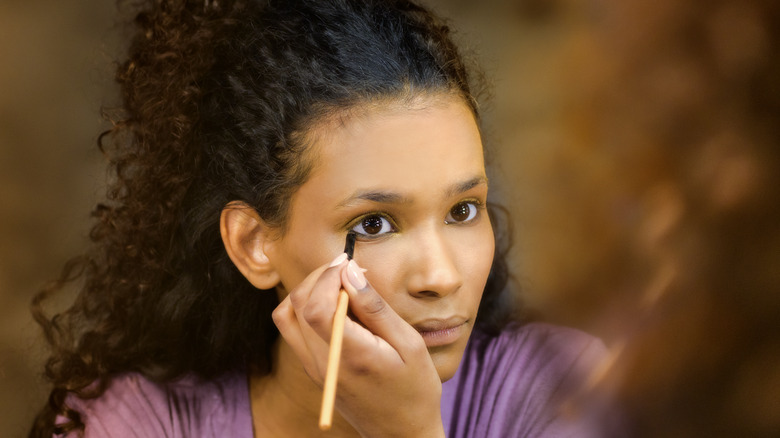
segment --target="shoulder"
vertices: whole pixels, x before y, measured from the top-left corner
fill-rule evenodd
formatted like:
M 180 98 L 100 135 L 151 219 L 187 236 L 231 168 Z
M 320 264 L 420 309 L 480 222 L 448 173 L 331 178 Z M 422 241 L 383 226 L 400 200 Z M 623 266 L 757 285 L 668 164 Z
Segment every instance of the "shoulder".
M 573 424 L 561 414 L 563 405 L 581 389 L 590 375 L 606 354 L 606 348 L 600 340 L 584 332 L 575 329 L 540 323 L 511 324 L 496 337 L 477 332 L 473 334 L 459 369 L 454 378 L 443 385 L 443 414 L 453 429 L 452 436 L 512 436 L 592 436 L 582 431 L 571 434 L 562 431 L 582 426 Z
M 478 332 L 474 333 L 464 356 L 459 372 L 472 378 L 480 378 L 483 383 L 493 380 L 505 381 L 509 380 L 528 390 L 527 395 L 534 394 L 532 390 L 548 392 L 561 391 L 584 380 L 593 369 L 606 355 L 606 348 L 601 340 L 591 335 L 576 329 L 541 323 L 511 324 L 497 336 L 490 336 Z
M 241 373 L 227 374 L 216 379 L 208 381 L 189 376 L 167 383 L 154 382 L 136 373 L 125 373 L 112 378 L 104 393 L 93 399 L 81 399 L 71 393 L 66 400 L 67 405 L 79 413 L 85 425 L 84 437 L 138 437 L 161 436 L 174 437 L 197 436 L 252 436 L 251 418 L 246 377 Z
M 498 367 L 508 364 L 515 364 L 505 372 L 517 372 L 521 370 L 523 375 L 527 375 L 530 369 L 543 368 L 553 374 L 567 374 L 591 367 L 606 354 L 606 348 L 600 339 L 577 329 L 542 323 L 516 324 L 510 325 L 497 336 L 492 337 L 481 333 L 475 333 L 468 352 L 472 359 L 481 361 L 484 365 Z

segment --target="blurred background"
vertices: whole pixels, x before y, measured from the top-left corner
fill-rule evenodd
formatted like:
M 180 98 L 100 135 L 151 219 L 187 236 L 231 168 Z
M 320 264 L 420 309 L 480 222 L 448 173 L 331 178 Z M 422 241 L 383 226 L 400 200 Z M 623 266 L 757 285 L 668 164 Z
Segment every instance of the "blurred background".
M 493 94 L 484 111 L 496 189 L 511 212 L 515 238 L 512 260 L 521 299 L 546 319 L 590 331 L 604 338 L 613 353 L 592 386 L 615 397 L 646 436 L 744 436 L 780 436 L 780 314 L 780 265 L 778 137 L 778 27 L 778 8 L 772 1 L 602 0 L 427 0 L 427 4 L 451 20 L 462 48 L 482 66 Z M 48 391 L 40 376 L 44 352 L 39 332 L 28 311 L 30 299 L 45 282 L 56 277 L 65 261 L 86 247 L 91 208 L 102 198 L 106 171 L 95 141 L 104 126 L 99 109 L 116 103 L 112 86 L 113 62 L 121 56 L 123 25 L 115 2 L 100 0 L 0 0 L 0 436 L 23 436 Z
M 85 247 L 91 207 L 99 198 L 105 173 L 94 141 L 101 128 L 99 109 L 102 103 L 110 101 L 111 62 L 118 35 L 112 29 L 115 6 L 109 1 L 0 0 L 0 435 L 10 437 L 25 436 L 34 414 L 48 393 L 39 377 L 44 356 L 40 334 L 28 311 L 29 303 L 34 293 L 47 281 L 55 278 L 64 261 Z

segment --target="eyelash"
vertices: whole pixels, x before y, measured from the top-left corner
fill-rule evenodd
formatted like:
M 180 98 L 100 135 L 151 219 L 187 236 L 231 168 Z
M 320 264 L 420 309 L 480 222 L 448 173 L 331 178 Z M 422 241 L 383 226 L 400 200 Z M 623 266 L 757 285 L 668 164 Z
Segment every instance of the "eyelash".
M 384 236 L 387 234 L 398 231 L 395 222 L 389 214 L 379 211 L 372 211 L 374 212 L 365 213 L 351 221 L 347 226 L 347 230 L 352 230 L 356 232 L 359 239 L 376 239 Z M 365 220 L 373 217 L 377 217 L 387 222 L 391 228 L 390 232 L 379 234 L 370 234 L 355 230 L 355 228 L 362 224 Z M 384 224 L 381 228 L 384 229 Z
M 363 214 L 349 222 L 345 229 L 351 230 L 356 232 L 359 238 L 364 239 L 376 239 L 392 233 L 397 232 L 397 226 L 391 215 L 385 212 L 379 211 L 374 211 Z M 485 210 L 485 204 L 481 201 L 477 199 L 467 199 L 458 202 L 452 206 L 447 213 L 447 217 L 451 216 L 453 210 L 460 205 L 466 204 L 476 210 L 468 216 L 474 216 L 462 221 L 454 220 L 450 222 L 445 219 L 445 224 L 450 225 L 467 225 L 472 223 L 479 219 L 483 210 Z M 378 234 L 371 234 L 355 230 L 359 226 L 366 220 L 375 217 L 387 222 L 387 224 L 382 224 Z M 381 232 L 388 225 L 391 229 L 386 232 Z

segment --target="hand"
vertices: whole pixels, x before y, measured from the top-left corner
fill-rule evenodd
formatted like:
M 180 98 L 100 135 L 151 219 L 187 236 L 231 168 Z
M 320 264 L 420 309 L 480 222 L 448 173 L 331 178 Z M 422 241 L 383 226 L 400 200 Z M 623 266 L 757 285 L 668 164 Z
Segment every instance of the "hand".
M 274 320 L 285 340 L 297 354 L 309 376 L 321 387 L 326 372 L 328 348 L 339 289 L 344 288 L 350 296 L 350 309 L 355 319 L 346 318 L 336 398 L 336 408 L 349 423 L 364 437 L 387 437 L 444 436 L 440 413 L 441 382 L 422 338 L 419 333 L 398 315 L 368 283 L 356 263 L 352 261 L 334 266 L 324 266 L 314 271 L 288 295 L 273 313 Z

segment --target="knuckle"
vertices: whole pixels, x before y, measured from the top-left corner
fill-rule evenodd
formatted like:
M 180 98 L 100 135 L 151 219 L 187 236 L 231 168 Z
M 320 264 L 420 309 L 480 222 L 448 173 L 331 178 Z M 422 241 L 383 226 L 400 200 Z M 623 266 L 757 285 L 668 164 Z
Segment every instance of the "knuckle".
M 342 358 L 345 366 L 349 370 L 350 374 L 356 377 L 365 377 L 374 374 L 377 361 L 373 354 L 365 355 L 354 355 Z
M 273 310 L 271 315 L 274 323 L 281 330 L 282 328 L 287 326 L 287 322 L 284 316 L 284 311 L 281 306 Z
M 299 288 L 294 288 L 289 294 L 290 303 L 292 304 L 293 308 L 299 308 L 305 304 L 305 300 L 306 296 Z
M 312 327 L 321 327 L 329 324 L 330 318 L 324 308 L 324 305 L 320 302 L 314 301 L 307 303 L 303 310 L 302 315 L 305 321 Z
M 365 313 L 369 316 L 377 318 L 382 317 L 387 313 L 387 305 L 385 301 L 377 294 L 373 294 L 371 297 L 367 297 L 363 302 L 363 308 Z

